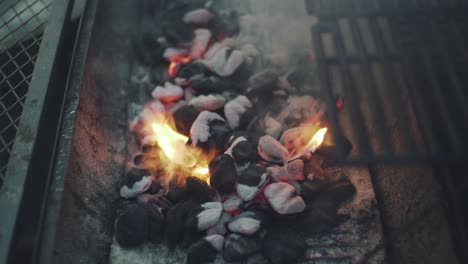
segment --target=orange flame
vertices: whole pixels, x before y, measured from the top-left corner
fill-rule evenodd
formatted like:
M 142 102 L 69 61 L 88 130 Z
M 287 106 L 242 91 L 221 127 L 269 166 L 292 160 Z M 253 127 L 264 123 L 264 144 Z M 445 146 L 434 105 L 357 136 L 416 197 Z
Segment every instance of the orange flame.
M 293 153 L 297 154 L 291 160 L 299 157 L 309 152 L 315 152 L 322 144 L 324 140 L 326 133 L 328 129 L 326 128 L 322 128 L 315 132 L 314 134 L 308 142 L 308 143 L 300 147 L 300 149 L 297 145 L 296 148 L 292 153 Z
M 181 64 L 186 64 L 190 62 L 191 61 L 191 57 L 188 55 L 177 55 L 169 58 L 170 62 L 168 69 L 168 73 L 170 77 L 175 77 L 178 73 L 180 69 Z
M 161 156 L 160 154 L 161 164 L 165 169 L 168 176 L 166 180 L 169 182 L 176 174 L 179 176 L 183 175 L 190 176 L 194 176 L 206 181 L 209 179 L 208 167 L 201 164 L 208 164 L 207 158 L 203 155 L 201 151 L 186 144 L 188 137 L 178 133 L 168 124 L 167 120 L 163 118 L 159 118 L 158 121 L 153 122 L 151 125 L 155 135 L 156 142 L 160 148 Z

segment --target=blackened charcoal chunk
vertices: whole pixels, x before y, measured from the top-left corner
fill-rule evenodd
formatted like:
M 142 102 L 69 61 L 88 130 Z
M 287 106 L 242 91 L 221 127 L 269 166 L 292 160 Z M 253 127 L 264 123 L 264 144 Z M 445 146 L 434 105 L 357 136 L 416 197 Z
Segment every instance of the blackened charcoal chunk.
M 176 204 L 182 202 L 183 202 L 189 199 L 189 195 L 187 191 L 186 186 L 184 186 L 176 184 L 170 184 L 168 194 L 167 192 L 166 197 L 172 204 Z
M 263 94 L 270 94 L 277 89 L 277 85 L 279 80 L 279 76 L 278 75 L 275 71 L 270 70 L 266 70 L 264 71 L 259 73 L 253 76 L 249 79 L 249 87 L 247 91 L 248 94 L 252 96 L 257 96 Z
M 140 203 L 144 204 L 148 204 L 158 209 L 159 211 L 164 212 L 168 211 L 173 205 L 170 201 L 165 198 L 164 196 L 155 194 L 143 194 L 139 196 L 138 197 L 137 201 Z
M 189 105 L 185 105 L 176 110 L 173 115 L 175 122 L 176 128 L 178 132 L 186 136 L 190 136 L 190 129 L 194 122 L 197 118 L 200 112 L 194 108 L 195 107 Z
M 241 261 L 245 260 L 249 257 L 260 251 L 262 247 L 262 242 L 258 237 L 254 236 L 244 236 L 237 234 L 230 234 L 225 240 L 225 245 L 222 256 L 225 261 L 230 262 Z
M 132 198 L 137 196 L 143 193 L 151 187 L 152 183 L 152 178 L 151 173 L 149 170 L 133 168 L 128 171 L 126 175 L 124 185 L 120 189 L 120 196 L 124 198 Z
M 221 93 L 227 90 L 236 90 L 237 88 L 234 82 L 228 79 L 215 76 L 198 76 L 191 79 L 191 87 L 195 90 L 197 94 L 202 94 L 206 95 L 212 93 Z
M 186 64 L 182 66 L 179 72 L 177 77 L 180 81 L 184 80 L 185 81 L 183 82 L 188 84 L 192 81 L 196 79 L 200 79 L 205 77 L 208 74 L 209 70 L 204 64 L 196 62 L 191 62 L 193 63 Z
M 233 129 L 237 128 L 241 125 L 241 121 L 244 114 L 248 112 L 253 106 L 251 102 L 247 97 L 243 96 L 239 96 L 225 104 L 224 113 L 229 124 Z
M 301 238 L 294 234 L 290 231 L 285 231 L 280 228 L 272 228 L 267 234 L 264 239 L 263 248 L 262 252 L 265 257 L 267 257 L 270 262 L 274 264 L 285 264 L 294 263 L 305 253 L 306 247 L 305 242 Z
M 260 211 L 248 211 L 240 214 L 232 219 L 228 225 L 228 227 L 231 232 L 238 233 L 246 235 L 252 235 L 256 233 L 265 223 L 268 219 L 266 215 Z
M 188 177 L 186 180 L 186 189 L 189 196 L 192 200 L 193 201 L 199 203 L 203 203 L 211 201 L 216 197 L 216 190 L 210 186 L 204 181 L 201 180 L 195 177 Z
M 240 164 L 244 164 L 248 162 L 253 162 L 258 160 L 259 156 L 257 150 L 257 146 L 247 141 L 243 141 L 238 144 L 234 147 L 232 151 L 232 155 L 236 162 Z
M 240 176 L 239 174 L 238 183 L 236 189 L 239 196 L 241 198 L 245 201 L 249 201 L 253 199 L 258 193 L 264 185 L 268 182 L 269 178 L 266 171 L 265 167 L 258 165 L 250 165 Z
M 231 193 L 235 186 L 237 179 L 236 166 L 235 168 L 234 160 L 228 155 L 224 154 L 218 156 L 211 161 L 209 165 L 210 179 L 210 185 L 216 189 L 222 195 Z
M 157 242 L 162 241 L 163 237 L 164 217 L 162 211 L 159 206 L 159 205 L 148 203 L 143 205 L 147 210 L 148 215 L 149 219 L 148 233 L 149 239 L 152 242 Z
M 215 260 L 217 253 L 218 255 L 218 250 L 207 240 L 214 236 L 209 236 L 211 237 L 201 239 L 201 240 L 191 246 L 188 251 L 187 256 L 187 264 L 197 264 L 210 263 Z M 224 240 L 223 236 L 214 235 L 216 240 Z M 220 243 L 216 241 L 215 243 Z
M 148 213 L 144 206 L 138 204 L 134 204 L 126 208 L 122 214 L 117 217 L 115 224 L 115 231 L 117 242 L 123 247 L 134 247 L 139 245 L 143 243 L 147 240 L 148 236 L 149 228 L 149 220 Z
M 195 215 L 203 209 L 200 206 L 194 203 L 190 202 L 186 202 L 182 203 L 179 203 L 174 206 L 167 212 L 165 220 L 165 231 L 164 235 L 166 243 L 170 249 L 172 249 L 185 238 L 186 235 L 193 235 L 195 230 L 188 224 L 187 223 L 192 215 Z
M 227 144 L 229 139 L 232 135 L 232 130 L 231 128 L 222 117 L 215 113 L 207 111 L 202 111 L 191 127 L 190 143 L 194 146 L 201 147 L 204 151 L 212 153 L 213 151 L 218 154 L 222 152 Z

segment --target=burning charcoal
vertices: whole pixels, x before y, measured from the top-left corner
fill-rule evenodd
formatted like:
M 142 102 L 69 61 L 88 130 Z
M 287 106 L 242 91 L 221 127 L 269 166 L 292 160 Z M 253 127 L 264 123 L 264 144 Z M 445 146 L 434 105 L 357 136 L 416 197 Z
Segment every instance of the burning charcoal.
M 230 126 L 234 129 L 238 127 L 240 123 L 241 117 L 248 109 L 252 108 L 252 104 L 247 97 L 243 96 L 239 96 L 225 104 L 224 113 L 228 122 Z
M 186 189 L 189 196 L 192 200 L 198 203 L 205 203 L 213 200 L 216 196 L 216 191 L 204 181 L 201 180 L 195 177 L 188 177 L 186 180 Z
M 220 235 L 212 235 L 204 238 L 199 241 L 191 246 L 188 250 L 187 257 L 187 264 L 195 264 L 210 263 L 214 261 L 218 252 L 221 251 L 224 243 L 224 237 Z
M 274 138 L 268 135 L 267 135 L 265 136 L 264 136 L 259 139 L 258 148 L 258 152 L 261 157 L 265 160 L 270 162 L 284 164 L 282 163 L 286 163 L 289 159 L 289 154 L 286 148 L 279 142 Z
M 214 235 L 212 234 L 225 235 L 227 231 L 226 224 L 232 219 L 232 215 L 229 213 L 223 212 L 223 213 L 220 219 L 216 225 L 208 229 L 206 233 L 208 234 L 206 235 Z
M 207 66 L 210 70 L 214 72 L 218 75 L 222 77 L 227 77 L 233 75 L 237 68 L 242 64 L 244 60 L 243 56 L 241 52 L 237 50 L 233 50 L 227 47 L 223 47 L 215 55 L 208 60 L 203 60 L 202 63 Z
M 189 12 L 184 15 L 183 21 L 188 24 L 202 25 L 206 24 L 214 17 L 212 13 L 205 9 L 201 8 L 200 9 L 196 9 Z
M 157 148 L 157 143 L 156 136 L 146 136 L 142 141 L 141 152 L 143 153 L 147 153 L 154 152 Z
M 284 264 L 295 263 L 298 259 L 304 255 L 306 248 L 306 244 L 301 238 L 279 228 L 272 228 L 266 235 L 264 239 L 263 248 L 262 254 L 272 263 L 275 264 Z
M 202 147 L 205 151 L 216 150 L 219 152 L 218 150 L 223 149 L 232 133 L 231 128 L 227 124 L 222 117 L 215 113 L 206 111 L 202 111 L 193 124 L 190 131 L 191 131 L 190 139 L 192 146 L 198 146 Z
M 211 161 L 209 165 L 210 179 L 210 185 L 216 189 L 221 195 L 228 194 L 232 192 L 235 186 L 237 179 L 236 167 L 235 166 L 234 161 L 231 156 L 225 154 L 218 156 Z
M 148 238 L 148 234 L 150 230 L 150 221 L 154 220 L 152 215 L 149 215 L 148 208 L 143 205 L 133 204 L 126 208 L 124 212 L 117 217 L 115 224 L 115 230 L 116 238 L 119 244 L 123 247 L 134 247 L 139 245 L 145 242 Z M 161 220 L 162 216 L 163 215 L 158 215 L 161 217 L 157 220 Z
M 164 103 L 169 103 L 174 102 L 179 100 L 184 96 L 184 92 L 182 88 L 176 85 L 174 85 L 168 82 L 166 82 L 164 86 L 157 86 L 152 93 L 152 97 L 161 101 Z
M 164 197 L 160 195 L 150 194 L 143 194 L 139 196 L 138 197 L 138 202 L 141 203 L 145 204 L 149 204 L 156 207 L 161 212 L 165 212 L 167 211 L 173 206 L 171 202 Z
M 221 217 L 223 211 L 222 208 L 223 208 L 221 203 L 217 202 L 207 202 L 209 203 L 202 204 L 202 206 L 205 210 L 198 214 L 197 217 L 197 227 L 199 231 L 205 230 L 217 224 Z
M 135 197 L 143 193 L 150 188 L 152 183 L 152 179 L 151 172 L 147 170 L 133 168 L 127 172 L 125 181 L 124 185 L 120 189 L 120 196 L 127 199 Z
M 176 57 L 186 56 L 188 55 L 188 51 L 186 49 L 174 48 L 166 48 L 164 52 L 163 56 L 166 60 L 170 61 L 171 58 Z
M 149 169 L 154 168 L 156 163 L 160 161 L 159 160 L 157 156 L 150 154 L 152 153 L 149 153 L 145 154 L 139 154 L 134 157 L 133 162 L 134 166 L 140 169 Z
M 223 204 L 223 207 L 224 211 L 231 213 L 239 209 L 243 202 L 241 198 L 236 195 L 230 195 Z
M 266 94 L 264 93 L 270 94 L 275 90 L 277 89 L 277 85 L 279 80 L 279 76 L 278 75 L 275 71 L 269 70 L 265 70 L 253 76 L 249 79 L 249 87 L 247 91 L 247 93 L 253 96 L 257 96 L 261 94 Z
M 224 260 L 228 262 L 241 261 L 245 260 L 249 257 L 260 251 L 262 247 L 262 242 L 258 237 L 254 236 L 244 236 L 237 234 L 230 234 L 225 240 L 224 249 L 222 255 Z
M 193 59 L 197 59 L 201 58 L 203 54 L 206 50 L 209 43 L 212 35 L 210 31 L 206 29 L 196 29 L 194 32 L 195 36 L 193 42 L 191 51 L 190 56 Z
M 299 213 L 304 211 L 305 207 L 304 201 L 301 197 L 297 195 L 294 187 L 287 183 L 281 182 L 277 183 L 273 183 L 267 186 L 264 193 L 269 203 L 276 212 L 282 215 L 286 215 Z
M 216 95 L 211 94 L 213 95 L 203 95 L 193 98 L 190 100 L 189 105 L 191 105 L 197 109 L 197 110 L 202 111 L 206 110 L 209 111 L 213 111 L 221 108 L 225 105 L 226 101 L 226 100 L 223 96 L 215 94 Z
M 251 211 L 247 211 L 249 212 L 244 212 L 233 218 L 228 225 L 228 227 L 231 232 L 238 233 L 246 235 L 252 235 L 256 233 L 260 228 L 265 217 L 262 213 Z
M 267 174 L 266 170 L 263 166 L 257 165 L 251 165 L 239 176 L 238 183 L 236 188 L 238 194 L 240 198 L 245 201 L 249 201 L 253 199 L 265 184 L 268 182 L 269 178 Z
M 266 128 L 265 132 L 266 134 L 271 136 L 277 140 L 283 131 L 283 127 L 282 124 L 273 118 L 269 116 L 266 116 L 265 121 L 265 128 Z
M 178 132 L 186 136 L 190 136 L 190 129 L 200 113 L 200 112 L 193 107 L 193 106 L 188 105 L 180 107 L 177 111 L 174 112 L 173 117 L 175 121 L 175 125 Z
M 277 181 L 283 181 L 287 182 L 302 181 L 304 180 L 304 163 L 301 159 L 297 159 L 290 162 L 286 164 L 282 167 L 276 172 L 272 175 L 272 178 Z

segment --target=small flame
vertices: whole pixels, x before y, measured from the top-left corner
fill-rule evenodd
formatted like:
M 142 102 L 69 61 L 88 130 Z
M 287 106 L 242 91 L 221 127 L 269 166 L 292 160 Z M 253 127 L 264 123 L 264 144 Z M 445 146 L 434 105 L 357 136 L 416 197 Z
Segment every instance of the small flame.
M 158 144 L 163 151 L 167 158 L 174 161 L 176 158 L 177 150 L 183 148 L 188 140 L 188 137 L 180 134 L 175 131 L 167 124 L 153 123 L 152 127 L 156 134 L 156 140 Z
M 315 152 L 318 147 L 323 143 L 325 135 L 327 131 L 327 128 L 321 128 L 316 132 L 307 145 L 307 152 Z
M 173 56 L 168 60 L 170 60 L 170 64 L 168 68 L 168 73 L 170 77 L 175 77 L 178 73 L 180 69 L 181 64 L 186 64 L 190 62 L 191 61 L 191 57 L 188 55 L 175 55 L 177 56 Z

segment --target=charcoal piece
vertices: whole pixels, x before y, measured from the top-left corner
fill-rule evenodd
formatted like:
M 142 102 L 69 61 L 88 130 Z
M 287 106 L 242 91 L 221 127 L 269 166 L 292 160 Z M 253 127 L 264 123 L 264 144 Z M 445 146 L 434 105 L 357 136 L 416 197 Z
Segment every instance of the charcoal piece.
M 237 179 L 236 167 L 235 166 L 234 161 L 231 156 L 224 154 L 218 156 L 212 160 L 209 164 L 210 180 L 210 185 L 213 187 L 222 195 L 231 193 L 234 189 Z
M 168 193 L 166 195 L 167 200 L 169 200 L 172 204 L 176 204 L 182 202 L 183 202 L 189 199 L 189 194 L 185 186 L 183 186 L 176 184 L 170 184 Z
M 186 13 L 183 18 L 183 21 L 188 24 L 203 25 L 208 23 L 214 16 L 211 12 L 206 9 L 202 8 L 192 10 Z
M 247 90 L 247 94 L 250 96 L 257 96 L 265 94 L 270 94 L 277 89 L 279 78 L 279 76 L 275 71 L 271 70 L 266 70 L 256 74 L 249 79 L 249 87 Z
M 200 113 L 197 109 L 190 105 L 186 105 L 179 108 L 174 112 L 173 117 L 175 121 L 175 125 L 178 132 L 186 136 L 190 136 L 190 129 L 194 122 L 197 118 Z
M 176 102 L 183 98 L 184 94 L 184 92 L 182 88 L 176 85 L 167 82 L 162 86 L 158 86 L 154 89 L 152 93 L 152 97 L 162 102 L 167 104 L 171 103 Z
M 201 212 L 197 215 L 198 222 L 197 223 L 198 230 L 205 230 L 212 226 L 216 225 L 221 218 L 223 212 L 222 205 L 221 203 L 217 202 L 209 202 L 202 205 L 202 206 L 205 210 Z
M 283 229 L 279 228 L 271 228 L 264 238 L 263 245 L 262 253 L 271 263 L 276 264 L 285 264 L 294 263 L 305 254 L 306 247 L 305 241 L 291 231 L 287 231 Z
M 197 62 L 192 62 L 182 66 L 179 72 L 177 77 L 181 79 L 185 80 L 189 83 L 194 79 L 198 79 L 203 77 L 207 75 L 209 71 L 209 70 L 206 66 L 201 63 Z
M 155 164 L 158 164 L 159 160 L 160 159 L 156 156 L 151 154 L 137 154 L 133 159 L 134 166 L 140 169 L 151 169 L 155 167 Z
M 276 139 L 278 139 L 282 133 L 283 131 L 283 125 L 278 121 L 268 115 L 267 115 L 264 120 L 265 126 L 265 132 L 266 134 L 271 136 Z
M 258 252 L 262 250 L 262 243 L 261 239 L 256 236 L 245 236 L 237 234 L 230 234 L 225 240 L 225 246 L 222 255 L 223 259 L 228 262 L 242 261 L 253 255 Z
M 122 214 L 117 217 L 115 224 L 115 232 L 117 241 L 122 247 L 126 248 L 135 247 L 143 243 L 147 240 L 148 236 L 149 228 L 149 219 L 147 210 L 142 205 L 135 204 L 126 208 Z
M 189 236 L 196 234 L 196 230 L 187 222 L 190 222 L 190 216 L 197 215 L 195 214 L 203 209 L 197 204 L 190 202 L 185 202 L 183 203 L 179 203 L 175 205 L 167 212 L 165 220 L 165 231 L 164 236 L 166 243 L 170 249 L 174 249 L 176 245 L 185 239 Z
M 266 215 L 260 211 L 247 211 L 240 214 L 235 217 L 229 222 L 228 227 L 231 232 L 247 235 L 253 235 L 266 223 L 268 219 Z
M 216 94 L 211 94 L 209 95 L 201 95 L 193 98 L 189 101 L 189 105 L 191 105 L 197 109 L 197 110 L 202 111 L 206 110 L 209 111 L 214 111 L 223 108 L 226 102 L 226 100 L 222 95 Z
M 191 78 L 190 87 L 195 90 L 197 94 L 201 94 L 206 95 L 213 93 L 220 93 L 229 90 L 238 90 L 239 88 L 234 82 L 228 79 L 215 76 L 198 76 L 195 78 Z
M 301 159 L 297 159 L 287 163 L 272 174 L 272 178 L 277 181 L 282 181 L 291 183 L 292 182 L 299 181 L 303 181 L 304 179 L 304 163 Z
M 154 243 L 162 240 L 164 235 L 163 231 L 164 223 L 164 216 L 161 209 L 160 204 L 157 205 L 153 203 L 147 203 L 143 205 L 146 209 L 147 211 L 149 224 L 148 227 L 148 232 L 149 240 Z
M 241 142 L 235 146 L 232 150 L 232 155 L 237 164 L 241 164 L 239 165 L 245 164 L 249 162 L 254 162 L 258 160 L 260 158 L 257 151 L 257 146 L 248 141 L 243 141 L 245 142 Z
M 124 185 L 120 189 L 120 196 L 124 198 L 132 198 L 137 196 L 143 193 L 149 189 L 153 183 L 151 173 L 149 170 L 143 169 L 131 168 L 127 173 L 125 177 Z
M 282 164 L 288 161 L 290 156 L 288 150 L 279 142 L 274 138 L 268 135 L 267 135 L 260 138 L 258 143 L 258 147 L 257 147 L 259 155 L 266 161 Z
M 209 153 L 221 154 L 225 149 L 230 137 L 232 136 L 232 130 L 231 128 L 222 117 L 215 113 L 207 111 L 202 111 L 191 127 L 191 133 L 189 142 L 194 146 L 198 146 L 206 152 Z
M 243 173 L 239 175 L 238 182 L 236 190 L 240 198 L 245 201 L 249 201 L 253 199 L 258 194 L 261 189 L 269 180 L 269 178 L 265 167 L 256 164 L 254 165 L 250 165 Z
M 251 102 L 247 97 L 243 96 L 239 96 L 234 99 L 226 103 L 224 110 L 224 114 L 230 126 L 234 129 L 239 127 L 241 123 L 242 116 L 250 109 L 254 106 L 252 104 Z
M 187 257 L 187 264 L 195 264 L 210 263 L 214 261 L 219 250 L 221 250 L 224 242 L 224 237 L 219 235 L 213 235 L 204 238 L 200 240 L 196 243 L 191 246 L 188 250 Z
M 212 235 L 216 234 L 221 235 L 225 235 L 227 232 L 227 225 L 232 218 L 232 217 L 231 213 L 223 212 L 220 219 L 217 224 L 213 226 L 206 230 L 206 234 L 208 235 Z M 224 208 L 224 203 L 223 205 L 223 210 Z
M 148 204 L 155 207 L 156 208 L 160 211 L 164 213 L 168 211 L 173 205 L 170 201 L 165 198 L 164 196 L 155 194 L 143 194 L 139 196 L 138 197 L 137 201 L 140 203 L 144 204 Z
M 188 194 L 192 201 L 196 202 L 197 203 L 205 203 L 214 200 L 217 194 L 215 189 L 207 184 L 206 182 L 200 179 L 191 176 L 186 179 L 186 189 Z
M 241 52 L 237 50 L 233 50 L 232 48 L 228 47 L 223 47 L 217 50 L 215 54 L 207 59 L 203 60 L 202 63 L 206 65 L 210 70 L 219 76 L 224 77 L 228 77 L 234 74 L 243 62 L 244 58 Z
M 277 183 L 273 183 L 267 186 L 264 192 L 265 196 L 269 203 L 276 212 L 282 215 L 288 215 L 295 214 L 303 212 L 306 206 L 304 200 L 299 196 L 297 196 L 295 188 L 291 185 L 282 181 Z
M 216 32 L 221 33 L 226 36 L 233 36 L 239 34 L 240 30 L 239 21 L 239 15 L 236 11 L 231 9 L 226 11 L 226 9 L 218 13 L 213 22 L 214 26 L 213 30 Z
M 228 197 L 227 198 L 223 204 L 223 210 L 227 212 L 231 213 L 239 209 L 243 202 L 241 198 L 236 195 L 232 195 Z

